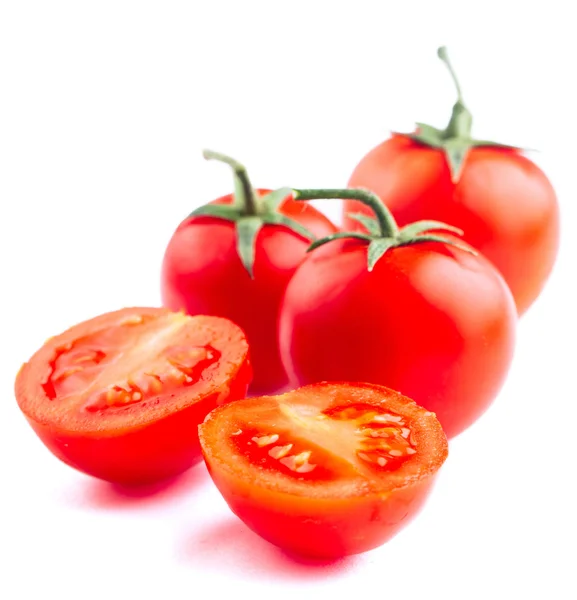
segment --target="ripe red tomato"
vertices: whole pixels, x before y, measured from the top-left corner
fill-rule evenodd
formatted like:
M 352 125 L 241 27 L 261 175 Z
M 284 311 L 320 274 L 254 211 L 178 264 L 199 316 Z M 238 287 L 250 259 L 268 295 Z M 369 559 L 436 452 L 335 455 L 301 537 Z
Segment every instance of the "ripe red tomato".
M 257 533 L 270 542 L 292 552 L 318 557 L 334 558 L 366 551 L 383 544 L 409 523 L 423 505 L 437 473 L 448 454 L 447 440 L 435 416 L 405 397 L 382 386 L 345 383 L 325 383 L 304 387 L 281 396 L 246 399 L 215 409 L 199 428 L 203 454 L 212 478 L 233 512 Z
M 471 116 L 465 107 L 459 90 L 459 99 L 453 110 L 453 116 L 446 130 L 438 130 L 420 123 L 415 134 L 407 135 L 396 134 L 372 150 L 361 160 L 350 177 L 349 186 L 367 188 L 377 193 L 401 225 L 422 219 L 436 219 L 456 226 L 464 230 L 464 239 L 493 262 L 501 273 L 512 291 L 519 315 L 524 313 L 541 292 L 552 269 L 557 255 L 559 236 L 559 209 L 554 189 L 542 170 L 517 149 L 471 138 Z M 344 208 L 344 224 L 345 228 L 363 229 L 358 222 L 348 217 L 348 213 L 367 212 L 367 208 L 354 201 L 347 201 Z
M 225 317 L 237 323 L 245 332 L 250 345 L 254 376 L 251 386 L 251 393 L 274 393 L 286 387 L 288 380 L 280 359 L 276 332 L 280 301 L 288 282 L 305 255 L 311 237 L 330 234 L 335 231 L 334 225 L 321 213 L 312 207 L 292 200 L 289 189 L 272 192 L 252 189 L 243 170 L 244 186 L 238 186 L 236 194 L 223 197 L 195 212 L 180 224 L 166 248 L 162 270 L 162 296 L 164 305 L 175 310 L 184 310 L 190 314 L 207 314 Z M 257 208 L 246 211 L 246 195 L 253 195 L 251 201 Z M 228 162 L 232 162 L 238 179 L 238 164 L 224 156 Z M 244 198 L 239 202 L 239 189 L 243 190 Z M 246 235 L 247 226 L 252 237 Z M 227 207 L 231 212 L 220 212 Z M 246 237 L 243 249 L 242 235 Z
M 420 405 L 436 413 L 448 436 L 455 436 L 475 421 L 494 399 L 506 376 L 513 356 L 516 320 L 515 308 L 510 292 L 500 275 L 485 258 L 454 246 L 455 239 L 424 233 L 428 229 L 442 228 L 440 223 L 423 222 L 412 225 L 386 236 L 374 235 L 359 239 L 347 239 L 347 232 L 332 236 L 333 241 L 315 250 L 299 267 L 288 286 L 281 309 L 279 329 L 281 356 L 294 385 L 336 380 L 364 381 L 386 385 L 412 398 Z M 319 196 L 306 189 L 302 197 L 362 196 L 370 193 L 358 190 L 321 190 Z
M 201 316 L 192 317 L 156 308 L 129 308 L 102 315 L 77 325 L 46 342 L 21 369 L 15 383 L 16 400 L 31 426 L 47 447 L 62 461 L 88 474 L 107 480 L 126 484 L 149 483 L 180 473 L 199 461 L 201 456 L 196 430 L 207 414 L 219 404 L 244 397 L 251 377 L 247 342 L 241 330 L 227 319 Z

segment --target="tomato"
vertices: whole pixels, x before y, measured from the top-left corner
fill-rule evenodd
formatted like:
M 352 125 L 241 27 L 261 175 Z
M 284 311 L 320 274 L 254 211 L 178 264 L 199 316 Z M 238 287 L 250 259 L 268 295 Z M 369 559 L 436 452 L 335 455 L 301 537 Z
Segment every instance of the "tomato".
M 311 206 L 295 202 L 290 196 L 291 190 L 280 190 L 271 193 L 266 190 L 253 190 L 242 166 L 224 156 L 225 162 L 232 163 L 237 179 L 241 178 L 245 185 L 238 185 L 236 194 L 223 197 L 195 212 L 180 224 L 169 243 L 165 253 L 162 270 L 162 296 L 164 305 L 175 310 L 183 310 L 191 314 L 209 314 L 225 317 L 237 323 L 246 333 L 250 345 L 254 376 L 251 393 L 273 393 L 287 387 L 288 379 L 280 359 L 276 331 L 280 301 L 288 282 L 305 255 L 310 238 L 335 232 L 335 226 L 321 213 Z
M 349 181 L 350 187 L 367 187 L 373 189 L 391 210 L 401 226 L 423 218 L 439 219 L 458 226 L 465 231 L 465 240 L 478 249 L 499 269 L 513 293 L 519 314 L 524 313 L 541 292 L 553 267 L 558 249 L 559 229 L 558 205 L 553 188 L 544 174 L 536 165 L 516 151 L 493 148 L 475 148 L 471 150 L 461 176 L 457 182 L 452 181 L 447 163 L 441 151 L 426 147 L 413 140 L 400 136 L 395 136 L 373 150 L 358 164 Z M 367 212 L 352 200 L 345 204 L 345 213 Z M 344 227 L 361 229 L 350 217 L 344 216 Z
M 202 449 L 211 477 L 234 513 L 250 528 L 270 542 L 292 552 L 321 558 L 335 558 L 372 549 L 384 543 L 410 522 L 422 506 L 448 453 L 447 440 L 434 414 L 423 409 L 407 398 L 382 386 L 346 383 L 322 383 L 301 388 L 279 396 L 245 399 L 214 410 L 199 428 Z
M 314 251 L 298 268 L 287 288 L 281 309 L 279 334 L 282 359 L 294 385 L 336 380 L 364 381 L 386 385 L 412 398 L 419 404 L 436 413 L 448 436 L 453 437 L 470 425 L 485 411 L 497 394 L 506 376 L 513 356 L 517 313 L 510 293 L 500 274 L 486 259 L 456 242 L 456 238 L 427 233 L 427 229 L 442 229 L 440 222 L 415 223 L 385 236 L 356 234 L 358 239 L 342 233 L 317 243 L 333 240 Z M 319 195 L 307 189 L 301 197 L 367 197 L 378 211 L 384 228 L 387 214 L 377 198 L 362 190 L 321 190 Z M 395 228 L 396 224 L 390 218 L 388 226 Z
M 377 193 L 401 225 L 422 219 L 436 219 L 460 227 L 464 232 L 464 239 L 488 258 L 498 268 L 512 291 L 519 315 L 524 313 L 538 296 L 551 273 L 557 255 L 559 239 L 559 207 L 554 189 L 542 170 L 517 149 L 471 138 L 470 131 L 471 118 L 462 101 L 459 89 L 459 100 L 455 106 L 451 122 L 445 131 L 420 124 L 415 134 L 407 135 L 396 134 L 373 149 L 360 161 L 350 177 L 349 186 L 367 188 Z M 362 226 L 347 215 L 359 212 L 367 213 L 367 208 L 354 201 L 347 201 L 344 207 L 344 227 L 360 230 Z
M 199 461 L 201 456 L 196 430 L 207 414 L 219 404 L 244 397 L 251 375 L 247 342 L 241 330 L 227 319 L 202 316 L 192 317 L 156 308 L 127 308 L 88 320 L 47 341 L 20 370 L 15 383 L 16 400 L 31 426 L 47 447 L 62 461 L 86 473 L 109 481 L 127 484 L 150 483 L 178 474 Z

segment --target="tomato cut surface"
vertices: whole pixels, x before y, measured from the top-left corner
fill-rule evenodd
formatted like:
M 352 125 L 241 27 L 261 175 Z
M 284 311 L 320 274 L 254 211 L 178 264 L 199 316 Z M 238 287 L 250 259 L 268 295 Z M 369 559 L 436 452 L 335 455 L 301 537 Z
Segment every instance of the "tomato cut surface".
M 200 316 L 192 317 L 157 308 L 133 308 L 106 314 L 80 324 L 50 340 L 23 366 L 16 380 L 16 397 L 21 409 L 41 439 L 62 460 L 83 471 L 108 480 L 132 483 L 151 481 L 173 475 L 189 467 L 201 457 L 195 428 L 211 409 L 221 403 L 244 396 L 251 376 L 247 343 L 241 330 L 231 322 L 223 318 Z
M 334 557 L 361 552 L 378 546 L 394 535 L 420 508 L 439 468 L 447 456 L 446 438 L 434 414 L 419 407 L 411 400 L 385 387 L 366 384 L 323 383 L 304 387 L 280 396 L 246 399 L 214 410 L 200 427 L 201 446 L 211 476 L 231 508 L 248 526 L 274 544 L 298 553 L 326 557 Z

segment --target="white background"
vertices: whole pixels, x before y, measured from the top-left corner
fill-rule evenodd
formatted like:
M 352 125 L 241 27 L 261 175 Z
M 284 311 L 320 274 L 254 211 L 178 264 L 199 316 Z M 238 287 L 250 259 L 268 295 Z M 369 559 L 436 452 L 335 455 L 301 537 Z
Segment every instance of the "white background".
M 576 367 L 577 189 L 575 60 L 577 48 L 569 2 L 319 2 L 119 1 L 82 2 L 5 0 L 0 3 L 0 599 L 91 598 L 294 598 L 342 597 L 478 599 L 577 598 L 575 569 L 577 555 L 575 422 L 577 417 Z M 38 441 L 18 411 L 11 386 L 19 366 L 48 337 L 84 319 L 127 305 L 159 305 L 159 271 L 163 250 L 174 228 L 194 207 L 232 189 L 227 168 L 201 160 L 203 146 L 231 154 L 247 164 L 257 186 L 331 187 L 344 185 L 355 163 L 393 129 L 409 130 L 415 120 L 444 125 L 455 97 L 451 83 L 434 50 L 448 44 L 479 136 L 541 150 L 530 156 L 544 168 L 557 190 L 562 210 L 563 236 L 557 267 L 545 292 L 520 324 L 517 354 L 507 383 L 491 410 L 472 428 L 455 441 L 432 498 L 419 518 L 387 546 L 328 566 L 296 562 L 248 531 L 229 511 L 200 465 L 169 486 L 134 495 L 79 474 L 58 462 Z M 337 203 L 323 206 L 334 217 L 340 212 Z

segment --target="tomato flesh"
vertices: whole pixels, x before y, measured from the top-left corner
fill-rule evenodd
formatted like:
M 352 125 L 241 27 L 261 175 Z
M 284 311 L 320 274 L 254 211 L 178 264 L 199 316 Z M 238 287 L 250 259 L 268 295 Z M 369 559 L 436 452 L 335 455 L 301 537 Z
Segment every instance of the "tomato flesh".
M 101 329 L 66 346 L 58 349 L 51 364 L 52 372 L 44 387 L 48 397 L 61 401 L 85 399 L 85 409 L 89 411 L 105 410 L 144 401 L 163 393 L 177 391 L 200 380 L 205 369 L 219 360 L 221 353 L 211 346 L 188 346 L 174 343 L 174 338 L 182 335 L 189 322 L 189 318 L 177 313 L 171 313 L 157 318 L 132 317 L 116 326 Z
M 16 381 L 16 396 L 20 407 L 41 439 L 63 461 L 91 475 L 124 483 L 144 483 L 171 476 L 191 466 L 201 458 L 196 427 L 217 404 L 244 396 L 250 379 L 247 343 L 241 330 L 231 322 L 217 317 L 192 317 L 162 309 L 125 309 L 84 322 L 46 343 L 21 370 Z
M 211 476 L 231 508 L 249 527 L 274 544 L 298 553 L 321 557 L 335 557 L 361 552 L 378 546 L 397 533 L 419 510 L 447 453 L 446 438 L 434 414 L 419 407 L 412 401 L 385 387 L 366 384 L 343 384 L 323 383 L 304 387 L 280 396 L 248 399 L 214 410 L 200 428 L 201 447 Z
M 370 469 L 396 470 L 404 460 L 416 452 L 409 439 L 411 431 L 402 416 L 390 414 L 369 405 L 357 404 L 349 407 L 323 410 L 313 415 L 301 415 L 298 404 L 293 408 L 289 404 L 279 403 L 280 412 L 275 421 L 275 431 L 281 428 L 281 433 L 263 434 L 264 424 L 235 432 L 234 443 L 237 452 L 248 454 L 252 463 L 295 477 L 305 477 L 312 480 L 327 479 L 335 480 L 346 472 L 351 477 L 360 472 L 371 476 Z

